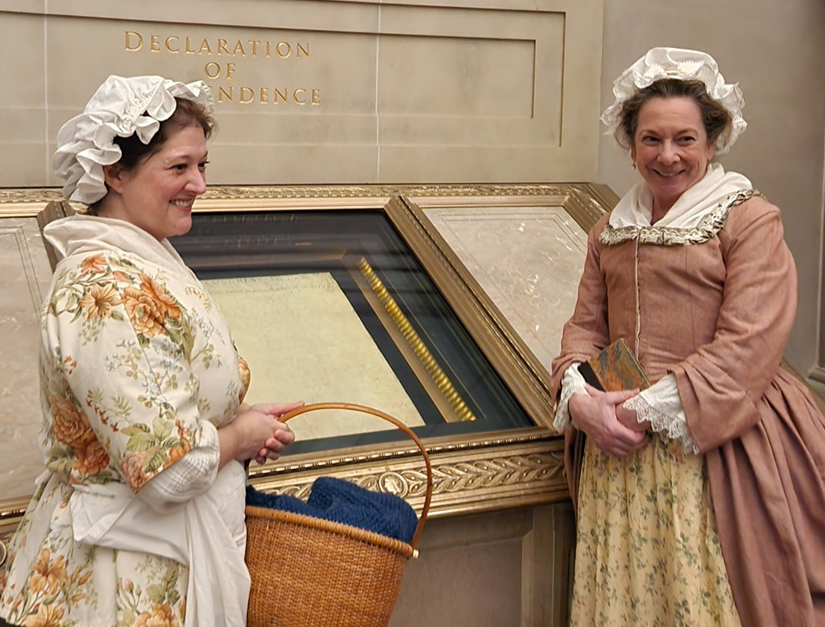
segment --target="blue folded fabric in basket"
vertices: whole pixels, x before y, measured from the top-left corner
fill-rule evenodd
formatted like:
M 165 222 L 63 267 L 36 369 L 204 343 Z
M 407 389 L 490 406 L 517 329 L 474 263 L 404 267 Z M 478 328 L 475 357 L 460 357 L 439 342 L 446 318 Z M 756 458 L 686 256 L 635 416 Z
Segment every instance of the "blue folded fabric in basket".
M 276 509 L 319 518 L 341 523 L 364 529 L 408 543 L 412 540 L 418 521 L 415 512 L 407 502 L 394 494 L 370 491 L 351 482 L 333 477 L 319 477 L 314 481 L 307 501 L 288 495 L 277 495 L 264 493 L 256 490 L 251 486 L 246 487 L 246 505 Z

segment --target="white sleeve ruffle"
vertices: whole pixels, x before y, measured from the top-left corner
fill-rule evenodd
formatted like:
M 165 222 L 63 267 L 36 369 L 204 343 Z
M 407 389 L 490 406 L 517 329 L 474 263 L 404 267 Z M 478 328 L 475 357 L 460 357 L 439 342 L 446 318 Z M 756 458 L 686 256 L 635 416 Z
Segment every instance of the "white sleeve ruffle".
M 569 414 L 568 405 L 570 398 L 577 393 L 586 393 L 585 387 L 586 383 L 578 368 L 580 362 L 575 362 L 566 369 L 562 379 L 560 395 L 555 414 L 553 423 L 553 427 L 560 433 L 564 432 L 565 428 L 569 425 L 576 427 Z
M 666 438 L 680 440 L 686 453 L 699 454 L 698 445 L 689 431 L 683 405 L 679 393 L 675 375 L 668 374 L 653 385 L 624 403 L 624 408 L 637 411 L 637 418 L 640 423 L 649 421 L 653 431 Z
M 217 475 L 220 458 L 219 436 L 216 427 L 210 422 L 204 420 L 199 445 L 191 450 L 169 467 L 156 475 L 140 488 L 137 494 L 141 498 L 157 512 L 164 513 L 174 509 L 177 505 L 185 502 L 208 491 L 214 482 Z

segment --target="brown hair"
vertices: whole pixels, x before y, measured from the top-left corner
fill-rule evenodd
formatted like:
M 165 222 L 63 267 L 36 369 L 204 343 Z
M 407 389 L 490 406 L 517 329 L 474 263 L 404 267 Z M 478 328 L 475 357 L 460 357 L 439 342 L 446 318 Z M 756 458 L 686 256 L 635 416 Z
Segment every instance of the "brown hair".
M 640 90 L 623 103 L 619 119 L 619 125 L 616 131 L 616 138 L 620 145 L 628 149 L 632 146 L 638 123 L 639 114 L 643 104 L 653 98 L 689 97 L 693 99 L 699 108 L 709 145 L 715 142 L 720 136 L 732 123 L 731 115 L 723 105 L 709 96 L 704 83 L 697 80 L 685 80 L 673 78 L 663 78 Z
M 203 129 L 205 138 L 209 139 L 216 126 L 216 122 L 203 106 L 196 102 L 176 97 L 176 107 L 171 117 L 161 122 L 158 130 L 148 144 L 144 144 L 138 137 L 136 133 L 128 137 L 115 136 L 113 142 L 120 147 L 122 155 L 115 165 L 124 171 L 130 171 L 159 151 L 172 133 L 171 127 L 176 126 L 175 130 L 189 126 L 199 126 Z M 101 199 L 89 207 L 87 213 L 91 215 L 97 215 Z

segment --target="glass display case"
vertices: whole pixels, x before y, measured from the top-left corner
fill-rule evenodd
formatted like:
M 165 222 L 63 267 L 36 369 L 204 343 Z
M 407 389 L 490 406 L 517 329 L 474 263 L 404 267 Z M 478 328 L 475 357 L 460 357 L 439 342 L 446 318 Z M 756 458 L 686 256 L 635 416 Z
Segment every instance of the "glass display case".
M 436 484 L 432 514 L 500 507 L 505 503 L 550 502 L 566 493 L 562 475 L 561 442 L 549 428 L 554 405 L 548 388 L 549 372 L 445 240 L 426 214 L 431 207 L 546 207 L 565 213 L 584 233 L 603 212 L 606 202 L 596 187 L 580 185 L 513 186 L 407 186 L 231 188 L 212 189 L 200 203 L 191 231 L 172 243 L 207 286 L 228 319 L 240 352 L 250 364 L 252 383 L 247 398 L 251 402 L 302 400 L 306 402 L 352 402 L 373 406 L 398 417 L 414 429 L 434 455 Z M 422 494 L 423 478 L 414 447 L 385 423 L 335 410 L 302 417 L 290 423 L 299 440 L 280 460 L 251 468 L 252 481 L 261 489 L 305 495 L 315 476 L 329 472 L 407 495 L 414 504 Z M 477 493 L 470 486 L 485 486 Z
M 252 384 L 247 396 L 249 403 L 298 398 L 309 402 L 344 401 L 374 406 L 402 419 L 422 437 L 453 436 L 533 426 L 539 417 L 531 418 L 493 365 L 502 358 L 494 349 L 483 352 L 397 230 L 388 207 L 401 202 L 392 200 L 380 208 L 196 214 L 192 230 L 172 243 L 205 284 L 228 319 L 238 348 L 252 370 Z M 291 450 L 292 454 L 374 444 L 403 436 L 400 432 L 369 429 L 369 422 L 337 413 L 317 416 L 295 425 L 299 440 Z

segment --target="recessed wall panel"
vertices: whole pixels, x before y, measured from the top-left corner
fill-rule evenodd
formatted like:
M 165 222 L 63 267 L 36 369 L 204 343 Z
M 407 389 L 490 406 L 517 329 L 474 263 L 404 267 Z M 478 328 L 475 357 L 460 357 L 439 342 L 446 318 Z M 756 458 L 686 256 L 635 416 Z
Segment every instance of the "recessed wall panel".
M 379 73 L 388 79 L 379 90 L 379 112 L 389 115 L 448 116 L 473 118 L 500 117 L 533 118 L 535 42 L 526 40 L 498 40 L 464 37 L 389 36 L 381 39 Z M 403 77 L 409 88 L 401 90 L 391 76 Z

